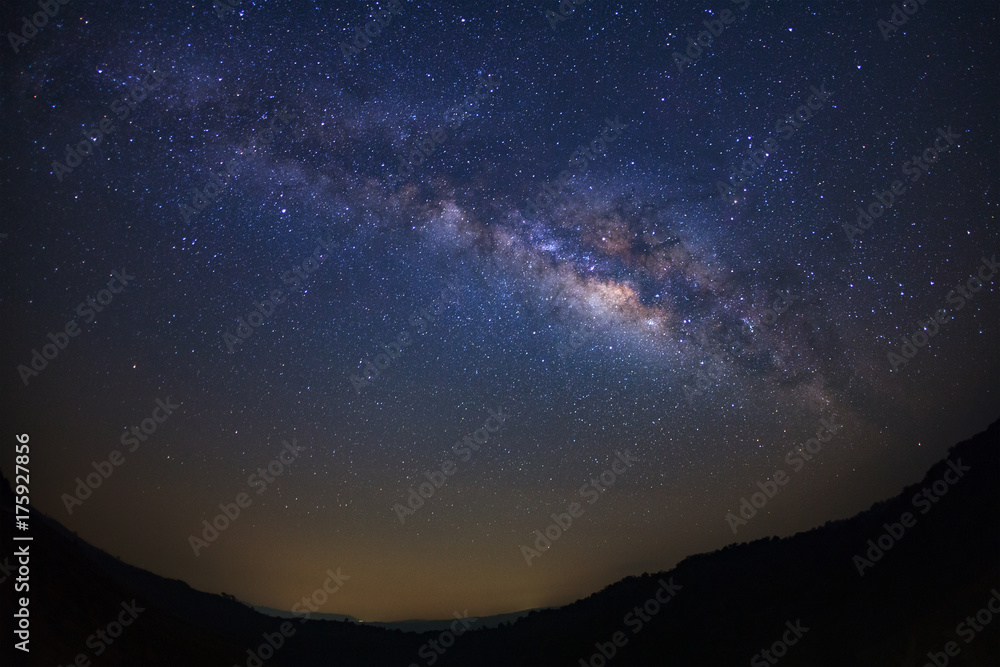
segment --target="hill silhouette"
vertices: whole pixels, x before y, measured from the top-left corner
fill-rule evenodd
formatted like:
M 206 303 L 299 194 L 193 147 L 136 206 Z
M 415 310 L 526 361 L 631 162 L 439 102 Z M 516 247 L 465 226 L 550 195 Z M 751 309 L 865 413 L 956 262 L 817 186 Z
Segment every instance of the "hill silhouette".
M 700 665 L 773 664 L 757 654 L 783 638 L 796 639 L 779 660 L 782 665 L 878 666 L 926 664 L 929 652 L 939 653 L 953 665 L 1000 665 L 1000 615 L 967 643 L 956 632 L 956 625 L 986 606 L 994 590 L 1000 590 L 1000 421 L 982 433 L 951 448 L 946 459 L 932 466 L 921 482 L 853 517 L 784 538 L 762 539 L 687 558 L 670 571 L 627 578 L 565 607 L 535 611 L 495 628 L 470 628 L 442 653 L 428 643 L 443 640 L 440 630 L 418 633 L 335 620 L 286 620 L 266 615 L 232 598 L 201 592 L 122 562 L 78 538 L 54 520 L 32 510 L 31 655 L 11 650 L 3 664 L 70 665 L 81 652 L 98 665 L 295 665 L 460 665 L 477 667 L 523 665 Z M 141 610 L 133 624 L 97 658 L 87 644 L 89 636 L 115 619 L 132 600 Z M 6 479 L 0 490 L 3 526 L 12 526 L 13 496 Z M 13 576 L 0 583 L 4 618 L 13 617 Z M 258 663 L 252 653 L 265 643 L 265 632 L 280 646 Z M 942 652 L 947 642 L 955 642 L 960 654 L 951 659 Z M 900 522 L 906 511 L 916 519 L 909 528 Z M 282 623 L 295 632 L 277 641 Z M 916 498 L 925 488 L 936 500 Z M 658 593 L 667 603 L 647 604 Z M 881 539 L 887 550 L 873 551 Z M 13 553 L 7 538 L 4 555 Z

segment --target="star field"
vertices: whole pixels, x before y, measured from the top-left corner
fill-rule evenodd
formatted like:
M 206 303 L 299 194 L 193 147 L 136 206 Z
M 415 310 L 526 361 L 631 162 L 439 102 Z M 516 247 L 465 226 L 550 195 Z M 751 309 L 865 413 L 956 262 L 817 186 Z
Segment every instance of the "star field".
M 947 298 L 999 250 L 996 217 L 996 11 L 985 2 L 929 3 L 886 39 L 878 23 L 892 13 L 891 3 L 670 2 L 586 3 L 552 25 L 559 3 L 403 1 L 362 49 L 354 39 L 383 7 L 376 3 L 246 2 L 220 15 L 207 0 L 108 8 L 72 3 L 3 61 L 2 294 L 5 404 L 38 449 L 33 502 L 91 542 L 143 568 L 259 604 L 287 610 L 331 566 L 353 576 L 324 611 L 373 620 L 444 618 L 466 607 L 479 616 L 570 602 L 624 576 L 665 569 L 688 555 L 767 535 L 786 535 L 855 513 L 912 482 L 957 439 L 975 433 L 996 417 L 997 279 L 984 279 L 960 311 Z M 746 531 L 734 537 L 723 517 L 831 415 L 844 427 Z M 543 558 L 527 567 L 518 549 L 626 449 L 638 460 Z M 212 544 L 195 555 L 188 539 L 293 439 L 304 449 Z M 69 512 L 63 497 L 167 396 L 180 405 L 82 505 Z M 899 369 L 887 357 L 942 307 L 954 318 Z M 449 459 L 455 472 L 404 522 L 393 509 Z M 81 332 L 34 376 L 18 370 L 73 318 Z M 136 277 L 88 322 L 75 307 L 104 288 L 116 269 Z M 490 409 L 510 415 L 465 462 L 452 447 L 487 421 Z M 847 228 L 898 179 L 907 189 L 856 235 Z M 694 59 L 688 43 L 726 8 L 734 19 Z M 114 126 L 71 170 L 72 154 L 104 121 Z M 33 8 L 25 3 L 6 12 L 11 27 Z

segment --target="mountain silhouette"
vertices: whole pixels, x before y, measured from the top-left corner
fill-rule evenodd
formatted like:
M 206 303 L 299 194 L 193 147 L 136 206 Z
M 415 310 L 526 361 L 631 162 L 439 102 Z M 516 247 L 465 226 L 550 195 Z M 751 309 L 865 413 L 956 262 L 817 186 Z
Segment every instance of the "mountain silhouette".
M 564 607 L 514 614 L 496 627 L 470 627 L 445 648 L 433 649 L 446 639 L 439 621 L 408 622 L 434 624 L 421 633 L 346 620 L 284 619 L 262 613 L 230 596 L 212 595 L 132 566 L 86 543 L 54 520 L 32 509 L 31 657 L 11 648 L 2 664 L 71 665 L 81 652 L 96 665 L 235 665 L 253 667 L 331 665 L 458 665 L 478 667 L 524 665 L 772 665 L 888 666 L 934 664 L 928 652 L 943 665 L 1000 665 L 1000 615 L 971 637 L 956 628 L 1000 594 L 1000 421 L 985 431 L 957 445 L 918 482 L 858 515 L 788 537 L 761 539 L 686 558 L 670 571 L 626 578 Z M 123 604 L 139 611 L 133 624 L 97 658 L 87 639 L 123 612 Z M 3 615 L 10 623 L 14 610 L 13 574 L 8 574 L 1 584 Z M 6 478 L 0 492 L 3 527 L 13 526 L 13 495 Z M 943 653 L 947 642 L 955 642 L 956 658 Z M 11 539 L 5 538 L 4 558 L 12 558 Z M 269 637 L 279 648 L 258 651 Z

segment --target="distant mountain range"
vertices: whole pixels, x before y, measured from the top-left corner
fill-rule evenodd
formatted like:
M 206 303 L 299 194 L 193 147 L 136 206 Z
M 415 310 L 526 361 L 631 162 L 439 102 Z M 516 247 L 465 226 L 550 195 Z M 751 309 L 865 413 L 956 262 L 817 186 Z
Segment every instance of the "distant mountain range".
M 70 665 L 81 652 L 96 665 L 374 666 L 385 665 L 508 667 L 515 665 L 678 665 L 826 665 L 837 667 L 924 665 L 929 653 L 947 658 L 950 665 L 1000 665 L 1000 616 L 970 637 L 962 620 L 985 608 L 1000 585 L 1000 421 L 982 433 L 953 447 L 946 459 L 932 466 L 921 482 L 857 515 L 786 538 L 762 539 L 687 558 L 670 571 L 626 578 L 565 607 L 498 616 L 463 633 L 446 649 L 438 649 L 447 621 L 411 621 L 387 624 L 357 623 L 351 616 L 319 615 L 308 621 L 282 619 L 288 612 L 246 606 L 237 600 L 195 590 L 182 581 L 167 579 L 127 564 L 86 543 L 52 519 L 32 510 L 31 663 L 11 647 L 11 630 L 5 634 L 3 664 Z M 96 659 L 91 636 L 132 602 L 143 611 L 118 641 L 105 645 Z M 0 583 L 0 609 L 8 623 L 13 616 L 13 576 Z M 13 495 L 5 479 L 0 492 L 3 530 L 12 525 Z M 954 659 L 943 653 L 950 642 L 958 652 Z M 4 556 L 12 553 L 8 537 Z
M 455 619 L 445 620 L 409 620 L 393 622 L 365 622 L 364 625 L 389 629 L 396 629 L 406 632 L 427 632 L 447 630 L 454 623 Z M 502 614 L 486 617 L 477 617 L 476 628 L 494 628 L 504 623 L 511 623 L 537 610 L 524 610 L 524 611 Z M 262 614 L 278 618 L 297 619 L 301 616 L 292 612 L 256 605 L 251 607 Z M 311 613 L 310 619 L 334 621 L 347 621 L 355 623 L 363 623 L 358 619 L 350 615 L 315 613 Z
M 292 619 L 297 619 L 301 618 L 302 614 L 297 614 L 293 612 L 271 608 L 265 606 L 253 605 L 250 607 L 259 613 L 277 618 Z M 311 612 L 310 619 L 332 621 L 346 621 L 354 623 L 360 623 L 359 619 L 349 615 L 320 613 L 318 612 Z

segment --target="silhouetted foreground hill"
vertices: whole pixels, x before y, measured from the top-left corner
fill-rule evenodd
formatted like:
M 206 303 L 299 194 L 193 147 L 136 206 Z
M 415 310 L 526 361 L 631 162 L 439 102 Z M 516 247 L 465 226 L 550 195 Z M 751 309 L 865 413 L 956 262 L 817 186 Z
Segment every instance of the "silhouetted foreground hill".
M 783 539 L 765 539 L 687 558 L 670 572 L 625 579 L 567 607 L 533 612 L 511 625 L 466 631 L 442 655 L 428 648 L 428 641 L 442 639 L 438 631 L 418 634 L 335 621 L 288 621 L 266 616 L 234 600 L 194 590 L 182 582 L 166 579 L 125 564 L 76 538 L 55 521 L 32 512 L 32 650 L 28 662 L 18 651 L 9 651 L 11 633 L 4 633 L 5 664 L 68 665 L 82 652 L 97 665 L 248 665 L 252 667 L 328 665 L 432 665 L 498 666 L 606 664 L 598 651 L 614 652 L 607 665 L 775 665 L 757 654 L 778 641 L 772 660 L 782 665 L 879 666 L 925 664 L 931 651 L 950 665 L 1000 665 L 1000 614 L 980 613 L 981 632 L 958 624 L 988 606 L 994 589 L 1000 590 L 1000 432 L 999 421 L 983 433 L 952 448 L 946 461 L 935 464 L 919 484 L 855 517 Z M 87 637 L 117 618 L 134 599 L 141 611 L 121 636 L 94 660 L 95 642 Z M 295 632 L 259 664 L 249 656 L 269 633 L 276 644 L 281 623 Z M 12 495 L 6 480 L 1 491 L 4 532 L 12 524 Z M 13 575 L 1 583 L 4 618 L 12 618 Z M 858 560 L 881 538 L 887 552 L 871 552 L 871 567 Z M 955 642 L 956 658 L 944 654 L 947 642 Z M 908 528 L 900 522 L 906 511 L 916 520 Z M 886 526 L 903 535 L 897 540 L 888 535 Z M 795 643 L 783 650 L 782 638 Z M 992 605 L 1000 610 L 1000 592 Z

